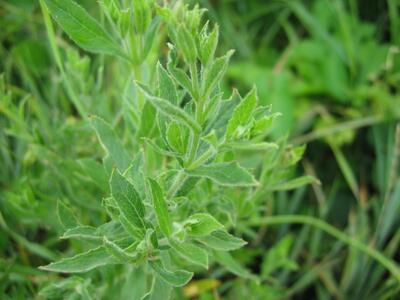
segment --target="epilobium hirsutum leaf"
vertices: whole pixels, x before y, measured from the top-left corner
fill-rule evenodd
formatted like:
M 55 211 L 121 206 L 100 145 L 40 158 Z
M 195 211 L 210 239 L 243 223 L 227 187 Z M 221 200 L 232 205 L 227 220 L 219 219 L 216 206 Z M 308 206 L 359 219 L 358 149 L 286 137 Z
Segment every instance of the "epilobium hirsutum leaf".
M 242 247 L 247 244 L 247 242 L 230 234 L 224 230 L 216 230 L 218 231 L 214 231 L 208 235 L 203 237 L 200 237 L 198 240 L 205 245 L 215 250 L 224 251 L 230 251 L 238 249 Z
M 214 163 L 202 166 L 199 167 L 193 170 L 188 171 L 189 176 L 202 177 L 206 177 L 223 186 L 254 186 L 258 184 L 258 183 L 251 173 L 250 173 L 235 162 L 231 162 L 227 163 Z
M 255 275 L 251 273 L 234 259 L 229 252 L 221 251 L 214 251 L 214 256 L 218 262 L 224 266 L 231 272 L 236 275 L 240 277 L 254 280 L 257 282 L 260 280 Z
M 177 29 L 176 34 L 176 38 L 177 46 L 182 52 L 184 58 L 186 62 L 190 64 L 195 62 L 198 55 L 195 40 L 193 36 L 185 26 L 186 25 L 180 25 Z
M 132 160 L 121 142 L 116 135 L 113 129 L 105 121 L 98 117 L 92 117 L 91 124 L 95 131 L 98 137 L 100 143 L 106 152 L 113 162 L 122 173 L 129 167 Z
M 193 264 L 198 265 L 206 269 L 208 268 L 208 255 L 206 251 L 192 243 L 186 243 L 188 242 L 180 243 L 178 242 L 173 240 L 169 240 L 169 243 L 178 255 L 189 262 Z
M 126 217 L 127 221 L 133 226 L 144 232 L 146 228 L 145 215 L 145 208 L 143 203 L 134 187 L 125 177 L 120 174 L 118 170 L 114 170 L 111 176 L 110 184 L 111 188 L 111 193 L 117 204 L 119 208 L 122 215 Z
M 200 49 L 201 55 L 201 59 L 204 65 L 208 64 L 211 58 L 213 58 L 217 47 L 219 35 L 219 26 L 216 24 L 214 28 L 210 34 L 208 34 L 208 35 L 204 33 L 204 35 Z
M 234 52 L 235 51 L 231 50 L 226 55 L 215 60 L 208 70 L 207 68 L 203 75 L 203 84 L 202 88 L 203 92 L 202 91 L 203 95 L 208 96 L 213 90 L 221 80 L 225 73 L 227 69 L 231 55 L 232 56 Z
M 63 239 L 73 239 L 92 240 L 101 240 L 102 237 L 97 233 L 97 229 L 96 227 L 88 226 L 76 226 L 78 227 L 71 228 L 66 231 L 61 237 Z
M 173 80 L 161 64 L 159 61 L 157 64 L 157 70 L 158 86 L 159 94 L 158 92 L 159 97 L 170 101 L 172 104 L 177 105 L 179 104 L 178 101 L 177 89 Z
M 307 176 L 309 175 L 305 176 L 304 176 L 296 178 L 287 182 L 282 183 L 275 186 L 271 188 L 271 190 L 282 191 L 286 190 L 290 190 L 306 185 L 315 183 L 320 184 L 319 180 L 312 176 Z
M 62 259 L 58 261 L 45 266 L 40 267 L 40 269 L 54 272 L 69 273 L 77 273 L 86 272 L 95 268 L 109 264 L 115 264 L 119 262 L 109 254 L 103 246 L 101 246 L 96 248 L 69 258 Z
M 173 105 L 169 101 L 155 96 L 150 92 L 148 88 L 147 88 L 141 84 L 137 83 L 137 85 L 142 91 L 150 102 L 160 113 L 165 115 L 173 120 L 175 120 L 187 126 L 191 129 L 196 132 L 201 132 L 201 126 L 189 115 L 183 110 L 177 106 Z
M 73 228 L 79 225 L 79 223 L 76 217 L 68 206 L 61 201 L 57 201 L 57 214 L 60 222 L 66 229 Z
M 204 213 L 199 213 L 192 215 L 185 221 L 187 229 L 189 235 L 197 237 L 206 236 L 217 230 L 224 229 L 224 226 L 212 216 L 210 214 Z
M 172 235 L 172 223 L 169 214 L 168 209 L 162 188 L 160 186 L 154 179 L 148 178 L 147 183 L 150 197 L 152 201 L 161 232 L 166 236 L 169 237 Z
M 235 109 L 227 127 L 226 136 L 229 139 L 234 138 L 236 131 L 241 127 L 245 127 L 250 121 L 253 113 L 257 105 L 258 101 L 257 92 L 255 86 L 246 96 Z
M 141 257 L 142 256 L 138 254 L 140 253 L 131 254 L 126 252 L 116 244 L 111 241 L 110 241 L 105 237 L 103 237 L 103 244 L 107 252 L 122 263 L 130 262 L 131 263 L 136 263 L 140 261 Z
M 126 56 L 123 52 L 118 44 L 105 30 L 102 26 L 79 5 L 75 2 L 71 0 L 44 0 L 48 8 L 51 15 L 69 36 L 75 42 L 84 49 L 91 52 L 99 53 L 103 53 L 120 56 L 126 58 Z
M 149 261 L 150 265 L 164 281 L 173 286 L 178 287 L 182 286 L 186 284 L 190 281 L 193 276 L 193 273 L 184 270 L 180 270 L 172 271 L 165 269 L 160 259 L 152 261 Z

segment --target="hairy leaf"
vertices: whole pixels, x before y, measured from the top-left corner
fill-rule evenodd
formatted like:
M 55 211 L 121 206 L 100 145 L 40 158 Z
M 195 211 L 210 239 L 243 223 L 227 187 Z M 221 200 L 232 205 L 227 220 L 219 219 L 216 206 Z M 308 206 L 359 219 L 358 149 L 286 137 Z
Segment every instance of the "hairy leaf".
M 52 16 L 74 42 L 87 51 L 98 53 L 104 53 L 113 55 L 117 55 L 122 57 L 126 57 L 118 44 L 95 19 L 88 14 L 82 7 L 72 0 L 44 0 Z
M 240 166 L 235 162 L 228 163 L 215 163 L 199 167 L 193 170 L 188 171 L 189 175 L 193 176 L 204 177 L 208 178 L 223 186 L 254 186 L 258 184 L 253 175 L 246 170 Z

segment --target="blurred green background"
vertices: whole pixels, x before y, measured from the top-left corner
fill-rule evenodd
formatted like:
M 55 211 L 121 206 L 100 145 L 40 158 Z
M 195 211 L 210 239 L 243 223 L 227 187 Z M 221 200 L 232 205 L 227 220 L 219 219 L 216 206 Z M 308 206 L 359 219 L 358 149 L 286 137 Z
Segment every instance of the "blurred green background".
M 308 144 L 297 172 L 317 176 L 322 183 L 290 192 L 282 192 L 269 199 L 267 205 L 271 214 L 311 214 L 326 221 L 396 260 L 400 261 L 400 117 L 400 0 L 315 0 L 311 1 L 223 0 L 188 1 L 207 8 L 207 17 L 220 24 L 222 45 L 220 52 L 232 48 L 236 50 L 225 84 L 227 90 L 234 86 L 243 93 L 256 84 L 263 105 L 271 104 L 274 111 L 283 113 L 275 127 L 274 136 L 286 135 L 293 145 Z M 2 299 L 42 299 L 37 290 L 55 276 L 39 271 L 36 267 L 55 257 L 54 248 L 63 229 L 53 216 L 57 199 L 67 198 L 84 211 L 81 217 L 95 223 L 100 221 L 101 206 L 94 196 L 99 189 L 76 176 L 82 165 L 75 161 L 88 153 L 99 153 L 99 147 L 86 124 L 78 120 L 51 53 L 39 5 L 36 0 L 0 0 L 0 193 L 0 294 Z M 255 236 L 249 247 L 236 254 L 241 261 L 264 278 L 263 284 L 258 285 L 230 277 L 218 289 L 222 299 L 337 299 L 400 299 L 400 286 L 369 258 L 308 226 L 279 226 L 266 229 L 262 236 Z M 85 99 L 93 112 L 102 115 L 123 114 L 114 104 L 120 90 L 101 89 L 111 80 L 119 86 L 111 66 L 102 82 L 95 75 L 104 58 L 95 60 L 93 55 L 85 54 L 72 45 L 66 45 L 66 71 L 79 95 Z M 97 2 L 79 0 L 95 17 L 98 13 Z M 214 293 L 206 289 L 195 297 L 199 299 L 216 299 Z M 98 280 L 108 281 L 113 275 L 111 270 L 106 276 L 98 275 Z M 68 244 L 61 244 L 61 251 L 69 252 Z

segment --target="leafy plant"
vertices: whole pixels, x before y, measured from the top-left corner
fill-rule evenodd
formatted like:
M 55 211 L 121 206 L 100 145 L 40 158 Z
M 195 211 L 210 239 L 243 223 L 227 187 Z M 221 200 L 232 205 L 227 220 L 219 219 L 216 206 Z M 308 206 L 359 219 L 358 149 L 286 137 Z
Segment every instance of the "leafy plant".
M 396 79 L 396 55 L 392 53 L 390 71 L 379 69 L 389 46 L 373 40 L 372 30 L 362 22 L 354 19 L 358 14 L 354 0 L 349 11 L 337 1 L 322 0 L 307 2 L 279 1 L 200 1 L 211 10 L 188 5 L 189 1 L 104 0 L 99 2 L 63 0 L 11 0 L 0 4 L 1 23 L 0 42 L 0 124 L 0 194 L 0 293 L 6 299 L 243 299 L 278 299 L 295 297 L 387 299 L 398 295 L 399 268 L 395 260 L 398 244 L 398 143 L 400 136 L 394 124 L 375 125 L 365 142 L 355 128 L 390 121 L 397 113 L 395 86 Z M 377 173 L 377 180 L 359 181 L 355 164 Z M 391 1 L 391 20 L 395 20 L 395 3 Z M 356 118 L 348 123 L 335 124 L 343 118 Z M 207 21 L 208 16 L 218 19 L 219 26 Z M 371 199 L 362 194 L 372 185 Z M 395 40 L 396 22 L 392 22 L 391 32 Z M 376 59 L 368 63 L 368 48 Z M 354 40 L 348 40 L 348 32 L 356 33 Z M 312 141 L 306 153 L 304 141 Z M 363 112 L 375 114 L 363 119 Z M 370 72 L 378 74 L 371 82 Z M 364 95 L 375 95 L 365 102 Z M 298 165 L 300 159 L 307 175 Z M 324 186 L 314 177 L 319 175 Z

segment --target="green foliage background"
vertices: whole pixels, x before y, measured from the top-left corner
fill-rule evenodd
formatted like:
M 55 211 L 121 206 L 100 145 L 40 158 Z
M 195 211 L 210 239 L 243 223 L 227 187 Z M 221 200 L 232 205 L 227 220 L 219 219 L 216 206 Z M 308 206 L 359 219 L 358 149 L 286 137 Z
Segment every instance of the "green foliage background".
M 231 48 L 236 49 L 222 87 L 227 95 L 234 86 L 244 95 L 256 84 L 261 105 L 272 104 L 273 111 L 282 113 L 275 123 L 271 136 L 284 143 L 282 137 L 287 136 L 287 143 L 296 147 L 307 143 L 304 155 L 297 167 L 271 174 L 271 178 L 291 178 L 305 174 L 319 178 L 320 182 L 288 191 L 275 191 L 267 194 L 260 210 L 267 216 L 291 215 L 313 215 L 313 219 L 290 218 L 262 219 L 246 216 L 247 206 L 231 208 L 228 202 L 216 210 L 236 211 L 239 222 L 231 231 L 249 243 L 233 253 L 240 270 L 235 275 L 214 264 L 207 272 L 202 272 L 185 288 L 173 290 L 174 299 L 335 299 L 399 299 L 400 282 L 378 263 L 359 249 L 357 242 L 368 245 L 395 264 L 399 262 L 400 216 L 400 47 L 400 4 L 397 0 L 377 1 L 328 1 L 201 0 L 188 2 L 208 8 L 207 17 L 220 25 L 221 44 L 217 51 L 221 55 Z M 140 269 L 108 266 L 84 275 L 65 277 L 39 270 L 38 266 L 84 251 L 87 246 L 78 241 L 59 240 L 65 226 L 56 215 L 57 202 L 66 203 L 84 224 L 99 226 L 107 220 L 100 198 L 108 189 L 92 180 L 87 170 L 97 167 L 82 159 L 89 157 L 101 160 L 103 152 L 90 125 L 81 118 L 73 99 L 83 99 L 86 111 L 102 117 L 118 129 L 128 149 L 133 149 L 129 125 L 119 126 L 131 110 L 128 104 L 130 90 L 124 86 L 128 73 L 121 65 L 104 55 L 91 54 L 81 50 L 56 26 L 57 45 L 62 49 L 62 73 L 52 51 L 39 2 L 32 0 L 2 0 L 0 4 L 0 177 L 0 294 L 2 299 L 80 299 L 102 295 L 106 299 L 136 299 L 133 290 L 139 290 Z M 96 1 L 78 1 L 98 20 L 105 22 Z M 244 157 L 243 161 L 250 167 L 254 162 L 253 157 Z M 297 147 L 294 152 L 299 158 L 305 148 Z M 325 227 L 326 222 L 338 228 L 338 232 Z M 157 60 L 157 53 L 150 52 L 149 60 Z M 244 267 L 253 274 L 240 274 Z M 259 284 L 252 276 L 259 276 Z M 154 167 L 161 162 L 154 160 Z

